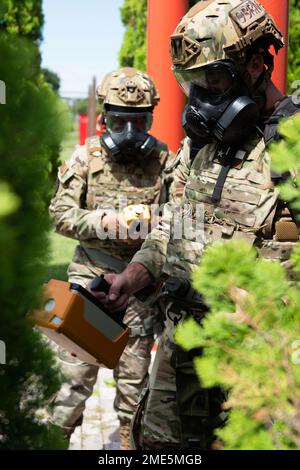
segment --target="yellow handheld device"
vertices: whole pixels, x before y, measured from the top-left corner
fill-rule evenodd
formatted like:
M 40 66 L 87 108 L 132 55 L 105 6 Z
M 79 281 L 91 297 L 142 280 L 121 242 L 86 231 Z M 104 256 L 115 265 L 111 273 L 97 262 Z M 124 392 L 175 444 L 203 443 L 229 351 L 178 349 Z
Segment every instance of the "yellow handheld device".
M 123 210 L 123 214 L 126 222 L 129 226 L 132 222 L 140 221 L 144 221 L 148 223 L 150 223 L 151 215 L 149 206 L 144 204 L 139 204 L 137 205 L 130 205 L 126 207 Z
M 27 317 L 36 324 L 38 328 L 52 340 L 78 358 L 88 363 L 105 366 L 109 368 L 115 368 L 128 340 L 130 330 L 117 315 L 111 313 L 101 305 L 93 295 L 81 286 L 77 284 L 52 279 L 44 287 L 44 301 L 40 309 L 29 313 Z M 95 278 L 97 284 L 93 290 L 108 292 L 109 286 L 103 278 Z
M 138 245 L 142 243 L 149 231 L 151 222 L 151 215 L 149 206 L 144 204 L 139 204 L 137 205 L 129 205 L 123 209 L 123 214 L 125 221 L 129 227 L 129 232 L 131 234 L 125 242 L 129 244 Z M 132 238 L 132 233 L 138 234 L 138 238 Z

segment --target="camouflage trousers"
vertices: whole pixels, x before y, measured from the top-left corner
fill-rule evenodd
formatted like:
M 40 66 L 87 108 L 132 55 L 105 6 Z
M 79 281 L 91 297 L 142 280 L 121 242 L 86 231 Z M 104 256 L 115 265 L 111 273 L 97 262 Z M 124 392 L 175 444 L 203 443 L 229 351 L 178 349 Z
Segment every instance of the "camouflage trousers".
M 154 341 L 152 318 L 153 318 L 153 310 L 138 302 L 135 298 L 131 298 L 123 321 L 136 332 L 130 337 L 127 345 L 114 372 L 114 376 L 116 383 L 116 395 L 114 405 L 115 410 L 121 423 L 126 423 L 130 422 L 135 411 L 139 396 L 147 380 L 151 356 L 151 351 Z M 99 367 L 85 363 L 73 357 L 66 351 L 60 349 L 58 353 L 58 359 L 64 379 L 62 387 L 55 396 L 48 407 L 52 423 L 64 429 L 65 433 L 70 435 L 76 426 L 81 422 L 86 400 L 91 396 L 97 378 Z M 93 265 L 85 256 L 84 251 L 78 246 L 68 270 L 69 281 L 78 283 L 84 286 L 96 276 L 108 272 L 108 268 Z
M 171 364 L 172 348 L 165 331 L 164 331 L 161 337 L 152 368 L 147 387 L 142 392 L 132 425 L 133 448 L 152 449 L 179 448 L 181 443 L 180 432 L 180 422 L 178 414 L 176 395 L 176 382 L 175 371 Z
M 187 447 L 193 447 L 203 449 L 211 449 L 215 439 L 214 430 L 223 424 L 226 419 L 226 413 L 222 412 L 222 404 L 224 400 L 223 391 L 218 388 L 206 389 L 202 388 L 194 369 L 193 357 L 181 350 L 174 344 L 173 335 L 175 328 L 173 323 L 167 319 L 165 329 L 161 336 L 158 348 L 147 386 L 143 391 L 132 424 L 132 447 L 136 449 L 173 449 Z

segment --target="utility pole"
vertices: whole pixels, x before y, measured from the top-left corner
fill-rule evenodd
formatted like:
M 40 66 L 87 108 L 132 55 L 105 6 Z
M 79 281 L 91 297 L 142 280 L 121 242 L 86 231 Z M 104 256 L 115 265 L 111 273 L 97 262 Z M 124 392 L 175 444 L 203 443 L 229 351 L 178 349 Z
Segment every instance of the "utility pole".
M 88 108 L 88 137 L 94 136 L 96 133 L 96 79 L 97 78 L 93 77 L 92 83 L 89 87 Z

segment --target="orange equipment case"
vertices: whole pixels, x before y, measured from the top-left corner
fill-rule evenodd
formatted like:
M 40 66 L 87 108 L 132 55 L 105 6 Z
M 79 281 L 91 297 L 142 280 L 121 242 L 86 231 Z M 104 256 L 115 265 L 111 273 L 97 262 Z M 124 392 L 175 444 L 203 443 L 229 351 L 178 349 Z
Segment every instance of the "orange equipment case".
M 115 368 L 128 341 L 130 330 L 117 316 L 106 310 L 96 298 L 80 285 L 52 279 L 44 287 L 44 302 L 40 309 L 29 313 L 27 317 L 45 334 L 56 343 L 68 351 L 75 357 L 88 363 L 105 366 L 109 368 Z

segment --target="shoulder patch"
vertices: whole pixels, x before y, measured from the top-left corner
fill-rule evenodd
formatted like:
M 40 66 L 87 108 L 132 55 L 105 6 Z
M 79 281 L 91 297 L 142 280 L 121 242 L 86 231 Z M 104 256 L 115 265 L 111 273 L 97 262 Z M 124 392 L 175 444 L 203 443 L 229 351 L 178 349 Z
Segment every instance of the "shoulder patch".
M 99 157 L 101 156 L 101 148 L 97 147 L 91 147 L 93 148 L 89 148 L 89 154 L 90 156 Z
M 64 184 L 65 183 L 72 177 L 74 176 L 75 172 L 74 167 L 68 167 L 68 165 L 62 169 L 63 170 L 59 169 L 58 176 L 59 181 Z M 65 165 L 64 163 L 63 167 Z
M 59 173 L 62 178 L 68 170 L 69 167 L 68 166 L 65 161 L 59 168 Z
M 184 144 L 186 139 L 184 139 L 180 142 L 180 146 L 176 154 L 175 154 L 170 150 L 169 149 L 169 154 L 165 169 L 165 172 L 168 173 L 172 172 L 178 165 L 182 157 L 182 152 Z
M 254 0 L 246 0 L 235 8 L 231 10 L 229 14 L 232 18 L 240 27 L 240 28 L 245 29 L 252 24 L 264 16 L 266 12 L 264 8 Z
M 89 162 L 89 169 L 91 173 L 95 173 L 102 170 L 104 167 L 105 162 L 104 162 L 103 158 L 91 158 Z
M 86 148 L 87 152 L 90 157 L 100 157 L 102 153 L 101 145 L 100 143 L 100 139 L 98 136 L 94 136 L 86 139 Z
M 75 150 L 71 157 L 67 162 L 69 167 L 73 167 L 74 165 L 85 166 L 86 166 L 87 162 L 87 154 L 85 146 L 76 145 L 76 150 Z

